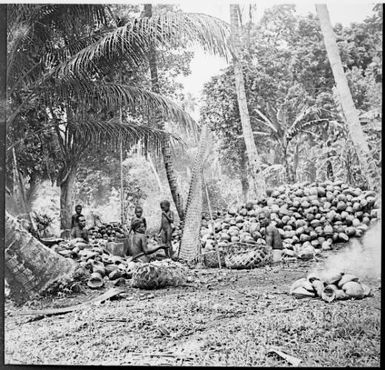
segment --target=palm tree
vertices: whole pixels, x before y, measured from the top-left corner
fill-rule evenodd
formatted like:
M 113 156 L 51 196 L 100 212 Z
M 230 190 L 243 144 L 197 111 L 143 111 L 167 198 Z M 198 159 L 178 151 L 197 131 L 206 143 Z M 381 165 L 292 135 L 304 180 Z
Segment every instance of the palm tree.
M 169 48 L 182 43 L 199 42 L 205 49 L 225 56 L 228 49 L 226 42 L 228 28 L 226 24 L 212 17 L 200 14 L 164 14 L 149 18 L 131 19 L 123 25 L 118 25 L 105 5 L 68 5 L 50 4 L 44 5 L 21 4 L 8 6 L 7 94 L 9 112 L 6 123 L 11 126 L 28 104 L 39 104 L 44 111 L 50 110 L 61 151 L 66 154 L 60 181 L 67 190 L 63 191 L 63 204 L 67 204 L 74 172 L 75 162 L 81 154 L 81 147 L 95 143 L 90 134 L 97 142 L 118 140 L 116 131 L 120 132 L 119 136 L 132 140 L 141 136 L 138 127 L 129 127 L 119 122 L 105 122 L 90 119 L 93 113 L 106 109 L 113 112 L 124 107 L 134 111 L 140 107 L 143 112 L 160 111 L 164 119 L 173 119 L 181 124 L 195 124 L 190 116 L 174 103 L 158 94 L 146 91 L 139 87 L 105 80 L 108 73 L 122 65 L 122 61 L 134 71 L 145 64 L 148 50 L 152 42 Z M 25 262 L 22 249 L 23 244 L 20 240 L 15 243 L 15 270 Z M 66 269 L 63 262 L 58 260 L 53 272 L 58 280 Z M 9 218 L 7 224 L 10 235 L 18 228 Z M 46 280 L 46 276 L 40 276 L 36 268 L 31 270 L 32 278 Z M 58 109 L 64 111 L 65 119 L 55 117 Z M 48 252 L 37 247 L 44 261 Z M 42 263 L 32 259 L 31 264 L 37 267 Z M 13 272 L 11 265 L 7 262 L 6 267 Z M 149 131 L 143 136 L 151 137 Z M 49 269 L 56 264 L 48 264 Z
M 87 153 L 91 147 L 101 147 L 108 151 L 115 150 L 119 150 L 121 142 L 126 147 L 130 147 L 140 141 L 149 150 L 153 149 L 159 150 L 164 136 L 171 136 L 163 131 L 125 121 L 121 122 L 120 119 L 114 118 L 107 121 L 99 120 L 88 116 L 86 120 L 68 120 L 59 124 L 53 125 L 52 130 L 56 135 L 55 136 L 58 146 L 58 151 L 57 156 L 61 163 L 61 167 L 57 177 L 57 182 L 60 187 L 60 211 L 61 229 L 69 229 L 73 200 L 73 191 L 75 183 L 76 174 L 80 161 Z M 60 121 L 52 110 L 53 117 L 55 121 Z
M 203 184 L 203 170 L 208 148 L 208 141 L 209 139 L 207 126 L 204 124 L 201 130 L 199 143 L 197 153 L 194 162 L 185 212 L 185 219 L 181 241 L 178 255 L 181 259 L 189 261 L 193 260 L 198 254 L 200 243 L 200 229 L 203 204 L 203 196 L 202 192 Z
M 179 188 L 176 176 L 172 154 L 171 147 L 169 140 L 165 137 L 162 143 L 162 152 L 165 169 L 170 189 L 180 220 L 184 220 L 183 198 Z M 154 43 L 150 43 L 149 52 L 148 56 L 151 79 L 152 91 L 158 94 L 160 93 L 157 65 L 156 50 Z M 158 128 L 164 130 L 165 128 L 165 124 L 159 111 L 155 111 L 155 123 Z M 145 17 L 152 18 L 152 4 L 145 4 L 143 13 Z
M 106 81 L 105 76 L 124 61 L 126 66 L 134 70 L 146 62 L 147 53 L 155 43 L 170 47 L 183 43 L 199 41 L 207 50 L 223 55 L 227 54 L 226 36 L 227 28 L 225 23 L 206 15 L 169 13 L 156 16 L 128 20 L 124 26 L 111 28 L 105 27 L 115 20 L 108 17 L 108 8 L 104 6 L 89 6 L 47 5 L 41 6 L 13 5 L 10 12 L 8 48 L 8 92 L 13 110 L 6 123 L 11 124 L 29 101 L 42 101 L 48 108 L 63 104 L 67 106 L 67 113 L 77 109 L 80 101 L 84 114 L 107 106 L 111 112 L 126 105 L 132 112 L 140 107 L 146 115 L 156 110 L 158 118 L 171 118 L 183 125 L 194 124 L 190 116 L 171 101 L 161 96 L 155 84 L 153 93 L 134 86 Z M 65 29 L 75 29 L 82 36 L 82 20 L 87 23 L 93 22 L 99 25 L 91 34 L 74 40 L 66 36 Z M 165 144 L 163 150 L 166 164 L 170 162 L 171 155 L 170 146 Z M 46 54 L 38 57 L 34 48 L 45 48 Z M 175 178 L 170 168 L 168 172 L 170 181 Z M 62 177 L 65 182 L 71 180 L 66 175 Z
M 342 108 L 346 119 L 346 123 L 348 128 L 350 137 L 353 143 L 362 167 L 362 171 L 368 182 L 370 188 L 376 187 L 375 181 L 378 176 L 368 145 L 359 120 L 359 112 L 356 110 L 348 84 L 346 76 L 344 72 L 338 48 L 328 12 L 327 6 L 323 4 L 317 4 L 316 9 L 324 39 L 325 45 L 332 70 Z
M 261 162 L 255 143 L 251 127 L 246 95 L 245 89 L 245 85 L 240 57 L 239 15 L 240 11 L 239 5 L 234 4 L 230 4 L 230 12 L 232 32 L 233 59 L 235 82 L 238 104 L 242 126 L 243 135 L 245 142 L 250 170 L 251 175 L 253 179 L 254 191 L 257 198 L 265 194 L 265 182 L 261 170 Z
M 306 105 L 306 103 L 301 103 L 296 99 L 290 103 L 286 100 L 277 108 L 273 107 L 269 104 L 266 104 L 266 115 L 262 111 L 256 108 L 254 110 L 258 117 L 255 122 L 261 125 L 268 131 L 254 131 L 254 134 L 268 136 L 274 139 L 278 145 L 279 150 L 284 166 L 286 174 L 286 180 L 290 183 L 294 183 L 296 180 L 295 176 L 296 170 L 294 163 L 295 155 L 298 151 L 298 146 L 300 142 L 296 143 L 294 150 L 290 150 L 290 145 L 293 139 L 301 134 L 316 136 L 312 129 L 316 126 L 325 124 L 329 125 L 329 120 L 324 118 L 320 118 L 320 111 L 318 108 Z M 289 111 L 298 112 L 292 119 Z M 288 159 L 292 155 L 292 161 Z

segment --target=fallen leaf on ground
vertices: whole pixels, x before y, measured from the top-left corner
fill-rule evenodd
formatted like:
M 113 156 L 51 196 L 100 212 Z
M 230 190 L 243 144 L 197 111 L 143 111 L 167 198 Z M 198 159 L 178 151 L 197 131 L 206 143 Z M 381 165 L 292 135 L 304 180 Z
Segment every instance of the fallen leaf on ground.
M 276 354 L 288 362 L 292 365 L 296 367 L 298 367 L 299 364 L 302 360 L 293 356 L 287 354 L 279 350 L 272 348 L 270 348 L 267 353 L 274 353 Z

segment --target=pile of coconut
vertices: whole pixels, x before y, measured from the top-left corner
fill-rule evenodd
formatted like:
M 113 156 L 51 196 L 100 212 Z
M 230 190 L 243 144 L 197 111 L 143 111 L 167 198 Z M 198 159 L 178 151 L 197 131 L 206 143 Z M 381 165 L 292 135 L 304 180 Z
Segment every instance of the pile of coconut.
M 361 299 L 372 295 L 371 288 L 359 281 L 359 278 L 353 274 L 335 271 L 324 274 L 311 274 L 305 278 L 301 278 L 293 283 L 290 289 L 290 294 L 297 298 L 301 298 L 318 297 L 327 302 L 331 302 L 335 300 L 354 299 Z
M 249 202 L 237 209 L 230 209 L 225 213 L 213 215 L 214 223 L 210 225 L 210 218 L 206 215 L 202 219 L 201 238 L 204 253 L 215 249 L 216 242 L 220 249 L 225 251 L 228 246 L 233 244 L 264 243 L 265 229 L 259 224 L 258 216 L 261 211 L 269 211 L 272 223 L 276 226 L 281 236 L 284 248 L 283 255 L 290 258 L 310 259 L 323 250 L 331 250 L 336 243 L 348 242 L 350 238 L 360 238 L 370 226 L 378 217 L 378 206 L 375 192 L 353 187 L 341 181 L 326 181 L 322 183 L 306 183 L 281 186 L 270 192 L 268 197 L 258 202 Z

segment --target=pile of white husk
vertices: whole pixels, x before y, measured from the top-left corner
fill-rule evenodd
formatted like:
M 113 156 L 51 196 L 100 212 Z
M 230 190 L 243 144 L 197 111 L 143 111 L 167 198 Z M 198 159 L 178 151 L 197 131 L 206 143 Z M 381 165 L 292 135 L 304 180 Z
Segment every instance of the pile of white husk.
M 301 298 L 318 297 L 327 302 L 331 302 L 335 300 L 354 299 L 361 299 L 370 296 L 372 293 L 371 288 L 361 282 L 358 277 L 353 274 L 336 271 L 325 274 L 311 274 L 305 278 L 301 278 L 293 283 L 290 289 L 290 294 L 297 298 Z

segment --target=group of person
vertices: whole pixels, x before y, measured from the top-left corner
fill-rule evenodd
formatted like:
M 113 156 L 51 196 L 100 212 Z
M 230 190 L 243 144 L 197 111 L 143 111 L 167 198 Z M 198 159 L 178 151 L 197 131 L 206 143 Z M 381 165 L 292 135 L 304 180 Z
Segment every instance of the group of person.
M 147 222 L 143 214 L 143 209 L 140 205 L 135 207 L 134 215 L 131 220 L 128 228 L 124 227 L 126 234 L 131 240 L 131 252 L 133 256 L 143 253 L 145 257 L 149 254 L 153 252 L 148 249 L 147 242 Z M 157 236 L 161 238 L 161 247 L 163 247 L 167 258 L 172 258 L 172 233 L 174 229 L 174 214 L 170 207 L 170 202 L 165 200 L 159 203 L 162 211 L 161 218 L 161 224 Z M 76 205 L 74 214 L 71 219 L 71 231 L 70 235 L 71 239 L 81 238 L 88 243 L 89 239 L 88 231 L 86 227 L 86 220 L 82 212 L 82 205 Z
M 133 256 L 143 253 L 146 260 L 148 260 L 147 255 L 153 252 L 148 249 L 147 242 L 147 222 L 143 214 L 143 208 L 136 205 L 134 213 L 135 213 L 130 222 L 129 229 L 125 228 L 126 234 L 131 240 L 131 252 Z M 170 207 L 170 203 L 167 199 L 159 203 L 162 211 L 160 228 L 157 236 L 161 238 L 161 246 L 165 251 L 166 257 L 172 258 L 172 234 L 174 227 L 174 214 Z M 279 262 L 281 258 L 283 247 L 281 237 L 277 228 L 271 222 L 270 212 L 263 211 L 259 213 L 258 219 L 261 226 L 265 228 L 265 237 L 266 245 L 272 249 L 274 263 Z M 71 223 L 71 238 L 82 238 L 85 242 L 89 242 L 88 232 L 86 228 L 86 220 L 82 212 L 82 206 L 78 204 L 75 208 L 76 213 L 72 216 Z

